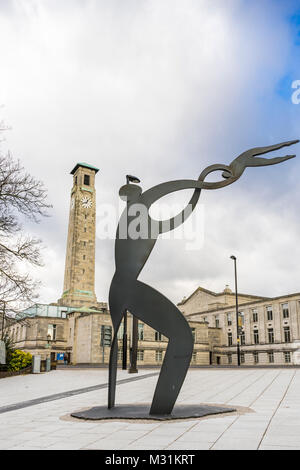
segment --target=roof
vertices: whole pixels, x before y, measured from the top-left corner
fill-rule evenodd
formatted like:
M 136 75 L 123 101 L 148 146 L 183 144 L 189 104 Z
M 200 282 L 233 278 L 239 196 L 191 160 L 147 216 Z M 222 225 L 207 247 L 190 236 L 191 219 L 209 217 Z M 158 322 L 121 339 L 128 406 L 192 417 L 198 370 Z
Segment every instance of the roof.
M 267 297 L 259 299 L 255 300 L 243 303 L 239 305 L 240 309 L 241 310 L 250 306 L 250 305 L 254 305 L 264 303 L 271 303 L 275 301 L 277 301 L 281 299 L 285 299 L 293 297 L 300 297 L 300 292 L 290 294 L 273 297 Z M 186 314 L 185 317 L 188 318 L 195 315 L 200 315 L 207 314 L 223 310 L 231 310 L 229 309 L 236 307 L 233 305 L 226 305 L 226 306 L 215 308 L 214 309 L 197 312 L 189 313 L 191 314 Z M 256 296 L 251 296 L 254 297 Z
M 185 298 L 180 302 L 176 305 L 183 305 L 193 296 L 198 292 L 200 291 L 208 294 L 215 297 L 221 296 L 225 294 L 228 296 L 235 296 L 235 293 L 231 292 L 232 293 L 226 292 L 221 292 L 217 293 L 199 286 L 193 293 L 186 298 Z M 238 292 L 238 296 L 241 297 L 247 297 L 253 299 L 260 299 L 258 300 L 264 299 L 268 299 L 268 297 L 257 296 L 248 294 L 245 294 Z
M 80 162 L 78 163 L 77 163 L 73 169 L 70 173 L 70 174 L 74 174 L 80 166 L 81 167 L 82 167 L 90 169 L 95 171 L 96 174 L 99 170 L 99 169 L 89 164 L 81 162 Z

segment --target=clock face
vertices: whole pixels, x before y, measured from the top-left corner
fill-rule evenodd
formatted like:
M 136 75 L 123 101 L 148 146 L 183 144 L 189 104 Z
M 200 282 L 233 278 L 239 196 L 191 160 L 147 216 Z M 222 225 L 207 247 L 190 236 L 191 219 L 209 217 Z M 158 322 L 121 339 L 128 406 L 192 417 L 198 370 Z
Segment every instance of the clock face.
M 92 201 L 88 196 L 87 198 L 86 196 L 81 198 L 82 207 L 87 209 L 92 207 Z

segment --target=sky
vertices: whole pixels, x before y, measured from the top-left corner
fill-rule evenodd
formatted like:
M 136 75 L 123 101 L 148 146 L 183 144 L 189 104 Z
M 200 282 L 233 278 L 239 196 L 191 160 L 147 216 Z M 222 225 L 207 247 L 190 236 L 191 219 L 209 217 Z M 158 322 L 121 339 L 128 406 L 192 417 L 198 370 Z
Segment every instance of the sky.
M 86 162 L 101 169 L 96 177 L 97 204 L 96 293 L 99 301 L 107 301 L 109 287 L 114 271 L 114 237 L 103 239 L 103 207 L 111 206 L 117 215 L 120 205 L 118 190 L 124 184 L 126 173 L 139 176 L 143 190 L 168 179 L 196 179 L 205 167 L 214 163 L 227 164 L 246 149 L 300 138 L 300 103 L 293 102 L 294 82 L 300 79 L 300 10 L 298 1 L 261 0 L 163 0 L 17 0 L 0 0 L 0 116 L 10 128 L 2 145 L 2 152 L 10 151 L 32 175 L 44 182 L 53 208 L 48 217 L 36 225 L 26 221 L 23 230 L 42 238 L 44 267 L 27 269 L 42 282 L 39 302 L 55 302 L 62 295 L 67 230 L 72 179 L 70 172 L 77 162 Z M 202 191 L 199 206 L 185 224 L 188 240 L 175 230 L 171 239 L 158 241 L 140 277 L 176 302 L 189 295 L 199 286 L 219 292 L 228 284 L 234 290 L 233 253 L 237 258 L 239 291 L 255 295 L 276 296 L 300 291 L 300 232 L 299 209 L 300 144 L 275 154 L 297 153 L 299 157 L 279 165 L 247 169 L 241 179 L 231 186 L 213 191 Z M 177 193 L 165 199 L 164 204 L 184 204 L 191 197 L 189 190 L 182 195 Z M 112 233 L 117 225 L 117 217 L 112 223 Z

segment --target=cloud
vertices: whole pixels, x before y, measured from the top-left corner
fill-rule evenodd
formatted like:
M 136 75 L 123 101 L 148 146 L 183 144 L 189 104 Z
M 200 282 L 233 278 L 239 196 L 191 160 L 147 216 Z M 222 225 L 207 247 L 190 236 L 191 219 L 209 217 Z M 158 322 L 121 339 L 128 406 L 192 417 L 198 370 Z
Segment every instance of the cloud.
M 227 163 L 248 148 L 298 137 L 300 109 L 276 92 L 278 83 L 290 70 L 296 52 L 292 26 L 288 19 L 294 10 L 293 2 L 276 3 L 272 2 L 216 1 L 127 1 L 125 9 L 122 1 L 63 1 L 15 0 L 1 5 L 0 38 L 2 72 L 0 78 L 0 102 L 5 103 L 4 116 L 13 129 L 7 136 L 7 145 L 31 173 L 44 180 L 54 207 L 51 219 L 42 222 L 36 229 L 47 247 L 45 254 L 46 268 L 38 273 L 45 286 L 41 293 L 44 301 L 52 301 L 61 296 L 71 181 L 69 173 L 77 161 L 86 161 L 100 168 L 97 178 L 97 204 L 118 204 L 118 190 L 128 172 L 141 177 L 143 189 L 169 179 L 196 178 L 205 166 L 216 162 Z M 299 269 L 295 260 L 298 254 L 299 227 L 295 208 L 299 207 L 298 162 L 293 160 L 277 167 L 250 169 L 237 184 L 219 191 L 202 193 L 201 200 L 205 209 L 204 246 L 197 254 L 186 250 L 185 240 L 159 241 L 143 273 L 143 278 L 176 301 L 200 285 L 220 291 L 232 278 L 232 267 L 227 257 L 233 252 L 239 255 L 240 286 L 245 292 L 273 295 L 298 289 Z M 99 299 L 106 300 L 113 267 L 113 240 L 98 240 L 96 263 L 97 294 Z M 59 276 L 51 276 L 49 267 L 54 267 Z

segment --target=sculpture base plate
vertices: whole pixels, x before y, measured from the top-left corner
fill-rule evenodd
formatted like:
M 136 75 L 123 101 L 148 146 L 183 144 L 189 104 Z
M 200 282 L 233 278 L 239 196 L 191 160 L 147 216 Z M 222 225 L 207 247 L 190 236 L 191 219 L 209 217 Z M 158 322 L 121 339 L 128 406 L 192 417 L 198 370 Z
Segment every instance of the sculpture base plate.
M 77 412 L 71 413 L 72 417 L 88 420 L 131 419 L 136 420 L 167 420 L 199 418 L 206 416 L 233 412 L 238 411 L 233 408 L 208 405 L 179 405 L 175 406 L 171 414 L 161 415 L 150 415 L 150 405 L 142 404 L 134 405 L 136 404 L 127 404 L 125 405 L 119 405 L 109 409 L 105 406 L 100 406 Z

